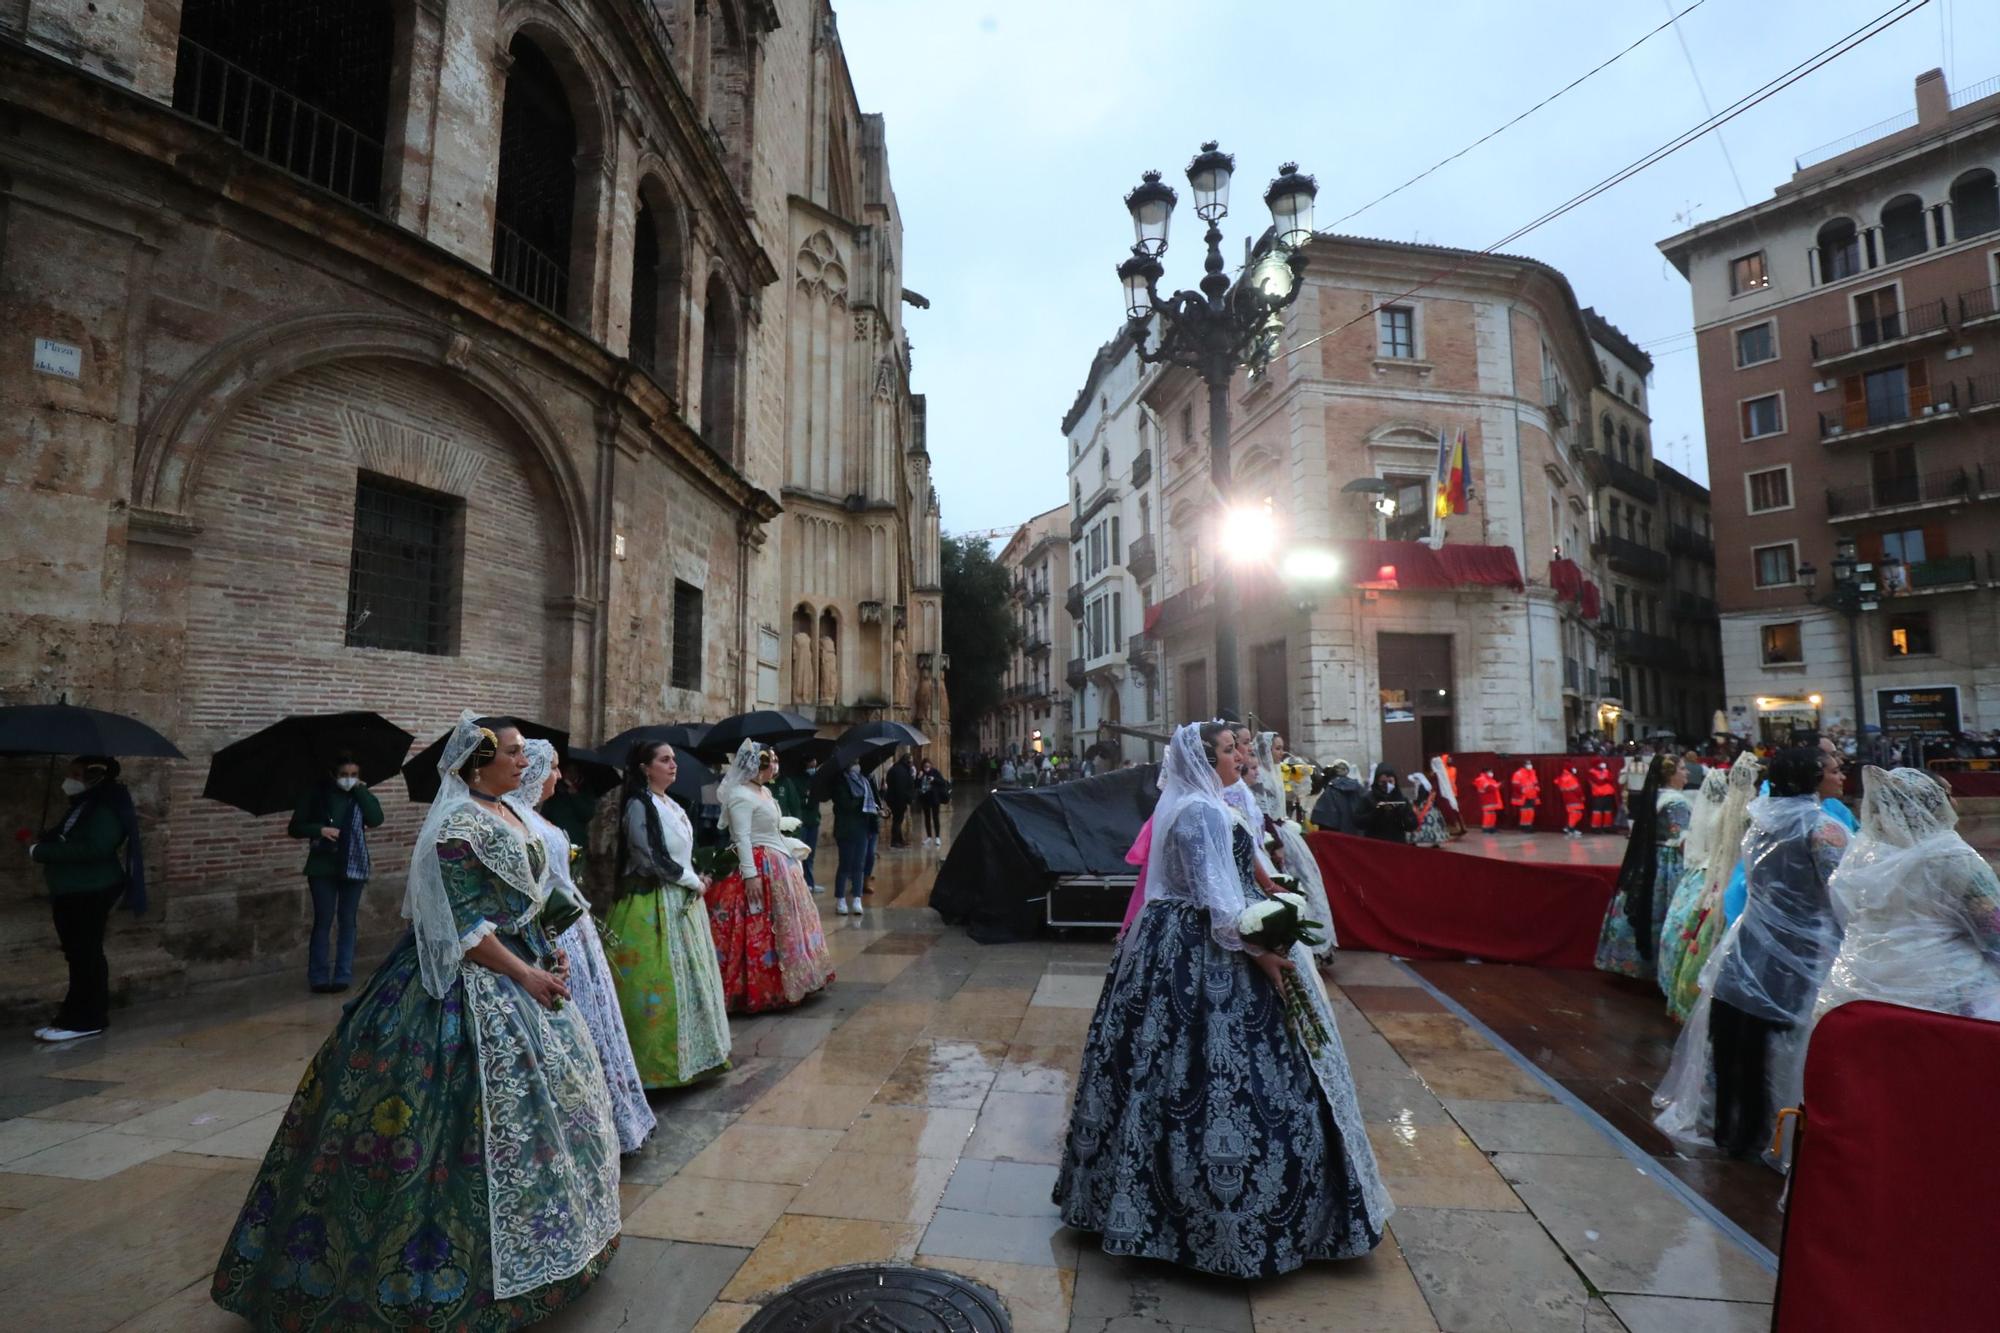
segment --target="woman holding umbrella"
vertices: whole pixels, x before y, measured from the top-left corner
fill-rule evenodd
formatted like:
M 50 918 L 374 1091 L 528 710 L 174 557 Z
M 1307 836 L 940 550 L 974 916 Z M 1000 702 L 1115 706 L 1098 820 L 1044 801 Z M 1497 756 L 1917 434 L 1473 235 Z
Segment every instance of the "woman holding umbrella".
M 780 811 L 767 785 L 776 777 L 777 755 L 754 740 L 742 741 L 720 786 L 725 825 L 737 858 L 736 869 L 714 886 L 707 900 L 730 1013 L 759 1012 L 796 1005 L 833 979 L 824 932 L 798 863 L 780 829 Z
M 109 967 L 102 945 L 112 908 L 124 898 L 136 913 L 145 907 L 143 857 L 136 814 L 129 791 L 118 779 L 120 763 L 109 756 L 80 756 L 70 763 L 62 788 L 70 803 L 61 823 L 43 832 L 28 848 L 30 860 L 43 866 L 56 930 L 68 965 L 69 988 L 53 1022 L 34 1033 L 40 1041 L 63 1042 L 102 1033 L 109 1020 Z M 130 862 L 120 860 L 121 847 Z
M 308 955 L 308 984 L 315 993 L 342 993 L 351 987 L 358 906 L 372 868 L 365 830 L 379 827 L 385 818 L 379 801 L 362 781 L 359 763 L 351 752 L 337 754 L 325 777 L 302 794 L 288 828 L 290 836 L 309 840 L 304 871 L 312 898 L 313 916 Z M 337 917 L 338 929 L 333 955 L 329 960 L 328 943 Z

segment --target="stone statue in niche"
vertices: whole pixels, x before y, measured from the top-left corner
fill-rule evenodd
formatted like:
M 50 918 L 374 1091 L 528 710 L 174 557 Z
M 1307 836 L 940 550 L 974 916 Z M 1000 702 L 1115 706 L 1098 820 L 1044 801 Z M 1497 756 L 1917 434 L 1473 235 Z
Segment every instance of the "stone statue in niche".
M 839 666 L 837 645 L 833 635 L 822 633 L 819 644 L 819 661 L 818 702 L 823 705 L 834 705 L 837 701 L 839 678 Z
M 916 685 L 914 716 L 917 721 L 928 723 L 934 720 L 932 712 L 933 696 L 932 676 L 927 672 L 921 672 L 918 677 Z
M 792 696 L 795 702 L 802 704 L 812 703 L 817 699 L 816 680 L 816 653 L 813 637 L 806 629 L 797 629 L 793 635 L 792 652 Z
M 893 688 L 892 699 L 897 706 L 907 707 L 909 702 L 908 644 L 906 635 L 899 628 L 894 635 L 892 651 Z

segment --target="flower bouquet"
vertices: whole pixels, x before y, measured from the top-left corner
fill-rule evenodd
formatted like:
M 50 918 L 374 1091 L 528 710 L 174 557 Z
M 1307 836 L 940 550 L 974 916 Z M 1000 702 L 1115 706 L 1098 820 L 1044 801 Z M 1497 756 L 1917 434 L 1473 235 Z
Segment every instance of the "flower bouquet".
M 788 837 L 784 839 L 786 851 L 794 860 L 802 864 L 811 856 L 813 849 L 797 838 Z
M 712 880 L 724 879 L 738 868 L 738 858 L 735 849 L 729 845 L 718 846 L 704 846 L 695 848 L 691 858 L 692 866 L 696 873 Z
M 1307 904 L 1303 897 L 1282 887 L 1274 897 L 1248 907 L 1237 917 L 1237 932 L 1245 942 L 1281 955 L 1288 954 L 1294 945 L 1304 944 L 1309 949 L 1321 942 L 1319 931 L 1325 924 L 1306 918 Z M 1280 985 L 1287 1024 L 1309 1054 L 1316 1055 L 1330 1039 L 1295 968 L 1282 972 Z

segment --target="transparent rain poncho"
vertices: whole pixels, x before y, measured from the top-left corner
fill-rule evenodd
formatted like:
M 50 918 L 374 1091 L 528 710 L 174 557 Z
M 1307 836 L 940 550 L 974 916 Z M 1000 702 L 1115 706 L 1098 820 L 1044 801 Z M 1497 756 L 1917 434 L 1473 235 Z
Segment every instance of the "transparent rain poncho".
M 1748 804 L 1749 828 L 1741 840 L 1749 898 L 1743 914 L 1729 928 L 1701 971 L 1701 993 L 1675 1049 L 1669 1070 L 1655 1094 L 1656 1124 L 1672 1138 L 1695 1143 L 1713 1144 L 1716 1112 L 1710 1038 L 1712 1006 L 1719 1001 L 1774 1027 L 1766 1052 L 1767 1105 L 1772 1112 L 1798 1104 L 1802 1086 L 1803 1058 L 1814 1001 L 1841 941 L 1827 886 L 1847 844 L 1847 831 L 1820 809 L 1817 796 L 1759 797 Z
M 1927 772 L 1905 768 L 1888 771 L 1866 768 L 1859 831 L 1831 881 L 1832 903 L 1844 931 L 1842 944 L 1816 1001 L 1815 1019 L 1836 1005 L 1860 998 L 1987 1020 L 2000 1019 L 2000 882 L 1991 866 L 1955 830 L 1957 816 L 1946 788 Z

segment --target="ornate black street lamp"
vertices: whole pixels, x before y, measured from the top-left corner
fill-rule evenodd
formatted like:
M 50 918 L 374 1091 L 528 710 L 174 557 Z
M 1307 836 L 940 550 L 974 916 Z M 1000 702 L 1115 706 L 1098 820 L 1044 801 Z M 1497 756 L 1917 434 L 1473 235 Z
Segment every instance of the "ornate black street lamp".
M 1854 720 L 1857 754 L 1864 754 L 1867 708 L 1862 692 L 1862 675 L 1860 649 L 1860 619 L 1863 613 L 1877 609 L 1879 592 L 1873 565 L 1857 561 L 1858 548 L 1854 538 L 1843 537 L 1838 540 L 1832 565 L 1833 585 L 1825 595 L 1816 595 L 1818 569 L 1810 562 L 1802 562 L 1796 570 L 1808 603 L 1838 611 L 1847 621 L 1850 672 L 1854 703 Z
M 1116 269 L 1124 289 L 1129 336 L 1145 364 L 1172 364 L 1196 371 L 1208 387 L 1211 476 L 1227 534 L 1231 500 L 1229 387 L 1239 367 L 1260 373 L 1275 353 L 1284 310 L 1297 299 L 1306 262 L 1305 242 L 1311 238 L 1316 181 L 1287 162 L 1265 192 L 1273 224 L 1257 245 L 1244 272 L 1233 281 L 1225 275 L 1219 223 L 1226 216 L 1234 159 L 1210 140 L 1186 168 L 1196 213 L 1207 224 L 1205 272 L 1197 291 L 1183 290 L 1163 299 L 1157 292 L 1176 192 L 1153 170 L 1124 199 L 1136 231 L 1131 256 Z M 1227 550 L 1218 549 L 1215 565 L 1215 670 L 1217 710 L 1241 714 L 1234 620 L 1234 574 Z M 1155 319 L 1160 329 L 1157 350 L 1147 347 Z

